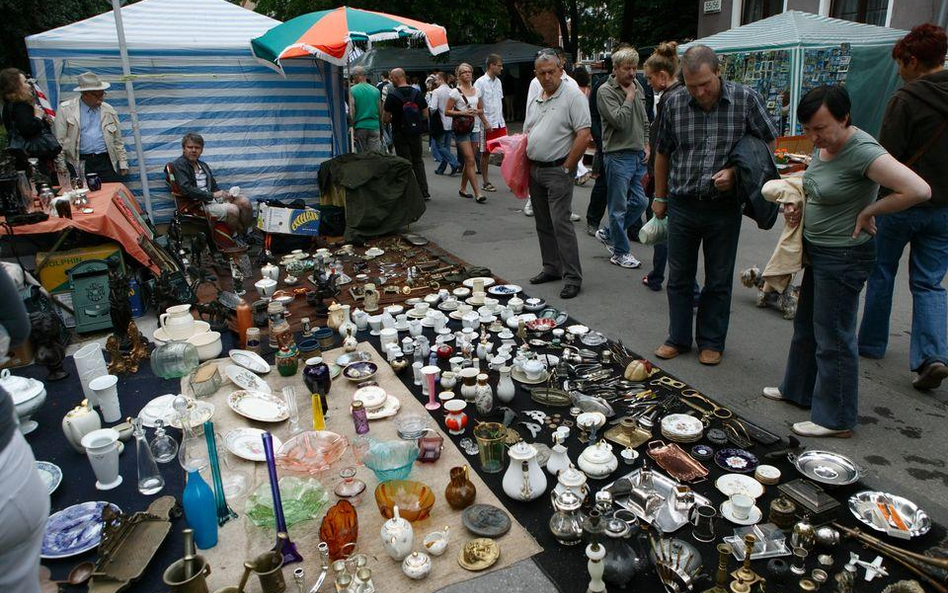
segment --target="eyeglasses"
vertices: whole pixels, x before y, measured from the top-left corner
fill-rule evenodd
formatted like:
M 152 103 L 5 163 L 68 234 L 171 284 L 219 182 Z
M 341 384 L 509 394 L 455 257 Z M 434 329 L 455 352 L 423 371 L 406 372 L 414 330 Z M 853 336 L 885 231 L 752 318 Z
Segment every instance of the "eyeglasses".
M 546 55 L 553 56 L 557 56 L 557 50 L 552 48 L 545 48 L 536 52 L 535 58 Z

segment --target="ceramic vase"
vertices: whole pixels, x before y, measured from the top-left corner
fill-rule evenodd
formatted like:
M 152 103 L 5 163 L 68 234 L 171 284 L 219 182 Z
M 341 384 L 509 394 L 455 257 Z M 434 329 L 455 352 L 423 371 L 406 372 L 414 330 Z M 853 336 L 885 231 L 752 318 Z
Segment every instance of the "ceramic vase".
M 378 310 L 380 296 L 374 284 L 366 284 L 364 287 L 364 296 L 363 303 L 366 312 L 373 312 Z
M 478 412 L 481 416 L 487 416 L 493 409 L 493 389 L 488 383 L 488 375 L 484 374 L 478 374 L 477 379 L 476 391 L 474 399 L 476 408 Z
M 465 466 L 455 467 L 450 470 L 450 480 L 445 490 L 445 498 L 449 505 L 456 510 L 461 510 L 473 504 L 476 497 L 476 488 L 469 478 L 469 471 L 468 466 L 464 465 Z
M 342 319 L 338 328 L 339 335 L 343 340 L 347 337 L 349 333 L 355 334 L 357 330 L 355 323 L 351 321 L 350 312 L 351 308 L 350 305 L 341 305 L 342 315 Z
M 116 430 L 108 428 L 93 431 L 86 434 L 81 441 L 97 479 L 95 487 L 99 490 L 108 490 L 118 487 L 122 482 L 122 477 L 119 471 L 119 434 Z
M 509 403 L 514 399 L 515 393 L 515 387 L 511 378 L 512 369 L 508 366 L 501 366 L 498 370 L 500 374 L 500 377 L 496 391 L 496 396 L 499 401 L 505 403 Z
M 477 380 L 478 370 L 474 368 L 469 367 L 461 369 L 460 376 L 462 381 L 462 385 L 460 389 L 460 394 L 463 399 L 468 402 L 473 402 L 477 391 Z
M 334 302 L 328 308 L 327 327 L 334 330 L 338 330 L 345 318 L 343 313 L 342 306 Z
M 358 519 L 356 510 L 348 500 L 339 500 L 326 514 L 320 526 L 319 533 L 320 539 L 328 544 L 330 561 L 334 561 L 347 558 L 352 554 L 358 535 Z
M 467 404 L 464 400 L 451 399 L 444 403 L 444 407 L 447 412 L 445 420 L 445 425 L 451 435 L 458 435 L 463 434 L 468 422 L 468 418 L 464 410 Z
M 502 483 L 504 491 L 511 499 L 522 501 L 529 501 L 540 497 L 544 492 L 547 486 L 547 478 L 537 462 L 537 450 L 532 446 L 521 441 L 508 450 L 510 462 L 503 478 Z

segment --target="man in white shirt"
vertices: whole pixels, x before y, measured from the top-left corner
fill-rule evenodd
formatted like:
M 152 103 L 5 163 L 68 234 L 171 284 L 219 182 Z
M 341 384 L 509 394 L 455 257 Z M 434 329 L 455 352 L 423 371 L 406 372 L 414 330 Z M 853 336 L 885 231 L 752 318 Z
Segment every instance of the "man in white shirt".
M 434 75 L 438 86 L 431 94 L 431 101 L 428 106 L 431 111 L 431 117 L 440 116 L 444 132 L 434 136 L 434 140 L 443 159 L 434 174 L 440 175 L 444 174 L 448 164 L 451 168 L 450 175 L 454 175 L 461 170 L 461 165 L 451 149 L 453 136 L 452 127 L 452 117 L 444 115 L 445 108 L 452 89 L 447 83 L 445 73 L 438 72 Z
M 482 190 L 495 193 L 496 188 L 490 183 L 488 169 L 490 153 L 487 148 L 488 141 L 507 135 L 503 112 L 503 90 L 500 75 L 503 69 L 502 57 L 497 54 L 491 54 L 486 58 L 485 73 L 475 81 L 474 85 L 481 94 L 481 102 L 487 124 L 481 135 L 480 145 L 481 157 Z

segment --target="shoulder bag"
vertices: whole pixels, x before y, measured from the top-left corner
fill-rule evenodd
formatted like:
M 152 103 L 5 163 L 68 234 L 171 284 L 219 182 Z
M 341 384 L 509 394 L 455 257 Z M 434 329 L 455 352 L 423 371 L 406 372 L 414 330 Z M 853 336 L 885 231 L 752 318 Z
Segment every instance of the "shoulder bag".
M 465 115 L 467 116 L 453 116 L 452 125 L 452 131 L 456 134 L 470 134 L 473 130 L 475 121 L 473 116 Z M 466 107 L 470 107 L 470 105 L 462 90 L 458 89 L 461 96 L 464 101 Z
M 62 147 L 56 138 L 47 122 L 43 121 L 43 131 L 32 138 L 26 138 L 21 135 L 15 123 L 11 121 L 11 132 L 8 144 L 8 150 L 20 150 L 29 157 L 41 159 L 51 159 L 57 157 L 62 150 Z

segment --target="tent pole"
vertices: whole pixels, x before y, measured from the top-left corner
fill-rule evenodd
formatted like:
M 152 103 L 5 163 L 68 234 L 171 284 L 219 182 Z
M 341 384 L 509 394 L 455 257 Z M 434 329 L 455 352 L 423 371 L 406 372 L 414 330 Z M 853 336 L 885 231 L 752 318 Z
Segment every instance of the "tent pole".
M 113 10 L 125 85 L 128 101 L 137 156 L 139 173 L 147 213 L 152 220 L 154 220 L 151 198 L 148 184 L 146 166 L 142 144 L 138 117 L 127 49 L 121 12 L 121 0 L 111 0 Z
M 948 26 L 948 0 L 941 0 L 938 10 L 936 18 L 935 23 L 944 28 Z

